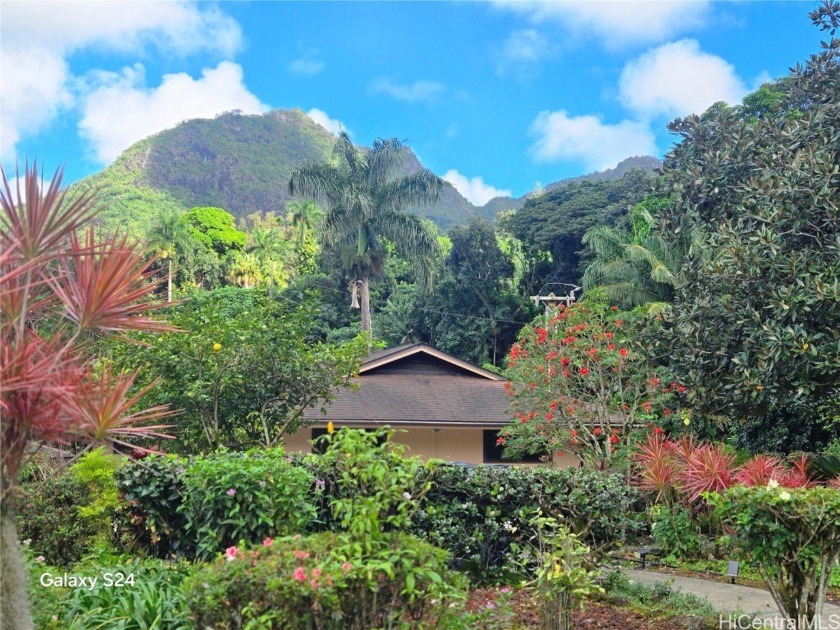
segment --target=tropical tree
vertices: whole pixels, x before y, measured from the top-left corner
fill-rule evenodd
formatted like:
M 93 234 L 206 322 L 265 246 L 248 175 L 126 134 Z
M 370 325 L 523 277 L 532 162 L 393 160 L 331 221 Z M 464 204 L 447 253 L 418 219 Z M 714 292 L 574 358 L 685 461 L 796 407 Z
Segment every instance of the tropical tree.
M 745 119 L 738 109 L 712 108 L 703 114 L 673 121 L 668 128 L 683 139 L 666 157 L 659 185 L 661 195 L 672 198 L 661 229 L 664 238 L 679 238 L 693 230 L 699 242 L 685 259 L 679 299 L 665 316 L 664 340 L 689 389 L 689 400 L 696 411 L 727 426 L 741 426 L 753 420 L 788 417 L 786 424 L 800 432 L 800 410 L 825 408 L 829 417 L 837 415 L 836 394 L 840 361 L 840 338 L 837 324 L 840 318 L 840 222 L 837 217 L 840 177 L 840 38 L 831 37 L 804 66 L 794 66 L 787 80 L 776 85 L 782 96 L 777 103 Z M 832 34 L 840 23 L 840 3 L 826 2 L 810 15 L 815 26 Z
M 158 215 L 147 232 L 145 238 L 146 245 L 149 249 L 154 250 L 161 259 L 167 260 L 167 301 L 172 303 L 174 269 L 180 260 L 188 260 L 191 256 L 196 243 L 192 236 L 190 227 L 182 218 L 181 214 L 173 209 L 167 209 Z
M 90 222 L 99 209 L 92 192 L 69 196 L 63 188 L 60 169 L 46 185 L 35 167 L 26 167 L 22 188 L 19 177 L 15 196 L 2 169 L 0 230 L 0 474 L 0 626 L 29 629 L 33 626 L 27 603 L 25 570 L 20 555 L 14 515 L 18 476 L 24 464 L 42 442 L 100 444 L 112 449 L 133 447 L 133 438 L 166 437 L 163 426 L 148 424 L 172 413 L 163 405 L 136 411 L 136 402 L 154 383 L 131 394 L 137 373 L 117 373 L 101 365 L 94 369 L 95 340 L 104 334 L 129 330 L 166 331 L 169 327 L 145 316 L 147 312 L 165 305 L 149 301 L 155 286 L 148 282 L 150 265 L 139 245 L 114 233 L 98 239 Z
M 269 290 L 269 296 L 273 296 L 275 281 L 284 281 L 285 277 L 283 261 L 289 249 L 287 243 L 283 238 L 278 228 L 254 226 L 249 235 L 250 244 L 246 249 L 246 253 L 254 256 L 263 275 L 268 280 Z
M 293 201 L 287 204 L 286 208 L 288 212 L 288 219 L 293 227 L 297 229 L 297 241 L 299 246 L 304 242 L 308 232 L 314 229 L 322 219 L 324 215 L 323 211 L 316 202 L 310 199 L 302 201 Z
M 668 200 L 649 196 L 631 209 L 629 217 L 630 229 L 603 225 L 590 228 L 581 240 L 595 255 L 595 260 L 589 264 L 581 278 L 585 291 L 600 287 L 613 302 L 627 309 L 646 304 L 650 311 L 658 311 L 673 300 L 675 292 L 680 283 L 680 268 L 685 255 L 685 246 L 691 242 L 684 239 L 666 241 L 656 229 L 659 210 L 667 205 Z
M 371 332 L 370 279 L 380 275 L 388 254 L 383 239 L 390 241 L 398 253 L 413 263 L 419 284 L 430 288 L 438 249 L 437 240 L 416 215 L 405 212 L 408 207 L 431 203 L 438 200 L 443 181 L 426 169 L 399 177 L 399 169 L 406 159 L 407 147 L 397 139 L 376 139 L 371 150 L 362 151 L 355 147 L 346 132 L 341 132 L 334 148 L 337 164 L 310 162 L 297 169 L 289 181 L 289 194 L 318 199 L 327 207 L 323 228 L 324 242 L 339 248 L 345 268 L 353 278 L 354 297 L 359 287 L 362 331 Z

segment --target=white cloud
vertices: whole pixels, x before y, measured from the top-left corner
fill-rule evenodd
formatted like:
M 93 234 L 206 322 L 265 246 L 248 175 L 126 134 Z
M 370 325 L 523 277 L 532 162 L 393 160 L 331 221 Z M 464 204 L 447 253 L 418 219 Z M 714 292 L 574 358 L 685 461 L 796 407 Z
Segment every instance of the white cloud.
M 443 179 L 453 185 L 459 193 L 475 206 L 482 206 L 495 197 L 506 196 L 512 196 L 511 190 L 507 189 L 499 189 L 485 183 L 482 177 L 477 177 L 469 178 L 461 174 L 456 169 L 451 169 L 444 174 Z
M 0 159 L 11 158 L 21 135 L 37 133 L 45 127 L 63 110 L 73 105 L 72 77 L 67 62 L 69 54 L 85 49 L 92 49 L 129 54 L 140 52 L 151 45 L 170 54 L 181 55 L 199 52 L 230 56 L 241 45 L 241 31 L 237 22 L 217 9 L 187 2 L 46 2 L 9 2 L 3 4 L 3 18 L 0 24 L 0 56 L 2 60 L 2 82 L 0 86 Z
M 557 21 L 574 35 L 583 36 L 592 35 L 601 39 L 607 47 L 614 48 L 635 44 L 663 41 L 679 33 L 703 26 L 706 20 L 710 3 L 706 0 L 617 0 L 607 1 L 555 0 L 550 2 L 523 0 L 502 0 L 495 3 L 498 7 L 524 14 L 534 22 Z
M 201 78 L 195 79 L 185 73 L 163 75 L 160 87 L 148 88 L 143 85 L 142 66 L 126 69 L 120 77 L 114 77 L 90 93 L 84 106 L 82 119 L 79 124 L 80 134 L 92 144 L 98 159 L 104 162 L 114 159 L 122 151 L 138 140 L 192 118 L 209 118 L 226 111 L 241 110 L 247 114 L 260 113 L 269 109 L 244 87 L 242 68 L 233 62 L 222 62 L 215 68 L 203 70 Z
M 701 50 L 697 41 L 686 39 L 663 45 L 648 51 L 636 59 L 627 63 L 622 72 L 619 85 L 620 99 L 623 105 L 643 117 L 654 117 L 660 115 L 671 117 L 701 113 L 715 102 L 724 101 L 730 104 L 738 104 L 747 92 L 747 88 L 731 64 L 719 57 Z
M 69 73 L 67 65 L 61 57 L 43 49 L 15 50 L 2 47 L 0 51 L 0 118 L 0 156 L 4 161 L 13 156 L 16 145 L 22 135 L 37 133 L 65 107 L 72 103 L 72 96 L 66 84 Z
M 500 60 L 496 71 L 502 74 L 511 69 L 521 71 L 531 65 L 536 63 L 541 59 L 553 53 L 556 47 L 546 36 L 534 29 L 520 29 L 512 32 L 504 43 L 500 52 Z
M 324 111 L 314 108 L 306 112 L 309 117 L 315 122 L 323 127 L 328 131 L 334 135 L 336 135 L 342 130 L 349 133 L 348 127 L 339 120 L 329 117 Z
M 530 134 L 538 138 L 529 150 L 537 161 L 549 161 L 562 160 L 583 162 L 586 168 L 594 170 L 601 170 L 612 167 L 625 158 L 636 155 L 656 155 L 657 151 L 654 135 L 647 124 L 627 120 L 614 124 L 606 124 L 594 115 L 570 116 L 566 111 L 542 111 L 530 126 Z
M 409 102 L 424 101 L 431 101 L 442 93 L 445 89 L 442 83 L 424 80 L 419 80 L 409 84 L 399 84 L 385 78 L 380 78 L 375 81 L 372 86 L 372 91 L 386 94 L 396 99 Z
M 294 60 L 288 64 L 287 68 L 291 73 L 306 76 L 312 76 L 317 74 L 324 70 L 325 66 L 323 62 L 314 59 L 302 58 Z

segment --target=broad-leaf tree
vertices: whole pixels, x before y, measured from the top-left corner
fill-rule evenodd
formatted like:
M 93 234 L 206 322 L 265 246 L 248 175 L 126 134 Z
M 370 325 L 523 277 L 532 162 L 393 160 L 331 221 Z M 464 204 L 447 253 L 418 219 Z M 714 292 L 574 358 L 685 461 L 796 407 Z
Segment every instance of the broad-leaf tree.
M 340 345 L 323 343 L 315 337 L 312 299 L 296 293 L 269 298 L 264 290 L 227 287 L 221 289 L 197 292 L 169 311 L 169 320 L 180 331 L 151 339 L 144 335 L 127 342 L 110 344 L 112 359 L 118 365 L 139 371 L 138 381 L 142 383 L 160 377 L 158 387 L 149 396 L 150 403 L 164 399 L 183 411 L 178 419 L 177 449 L 192 452 L 224 446 L 236 448 L 260 445 L 273 446 L 304 423 L 303 414 L 307 407 L 326 404 L 357 372 L 360 358 L 366 353 L 366 343 L 362 338 Z
M 667 318 L 671 355 L 685 374 L 692 404 L 706 415 L 741 424 L 795 407 L 818 407 L 825 401 L 836 400 L 840 367 L 840 116 L 840 39 L 832 38 L 803 66 L 796 66 L 787 80 L 778 83 L 773 105 L 744 113 L 738 108 L 713 107 L 703 115 L 675 120 L 668 128 L 682 139 L 666 158 L 660 194 L 672 199 L 661 233 L 673 241 L 692 231 L 699 240 L 688 252 L 683 269 L 683 287 Z M 838 27 L 840 4 L 828 2 L 810 15 L 816 26 L 832 32 Z
M 377 139 L 370 150 L 361 150 L 354 146 L 346 132 L 341 132 L 334 148 L 335 163 L 307 163 L 294 172 L 289 182 L 289 192 L 293 195 L 317 199 L 327 208 L 323 223 L 323 238 L 327 244 L 340 248 L 344 265 L 359 290 L 362 331 L 371 332 L 370 281 L 382 272 L 387 254 L 383 239 L 389 240 L 401 255 L 412 262 L 420 285 L 430 286 L 438 249 L 437 241 L 417 216 L 405 212 L 409 207 L 431 203 L 438 199 L 443 181 L 425 169 L 409 175 L 400 175 L 400 168 L 405 162 L 407 147 L 397 139 Z

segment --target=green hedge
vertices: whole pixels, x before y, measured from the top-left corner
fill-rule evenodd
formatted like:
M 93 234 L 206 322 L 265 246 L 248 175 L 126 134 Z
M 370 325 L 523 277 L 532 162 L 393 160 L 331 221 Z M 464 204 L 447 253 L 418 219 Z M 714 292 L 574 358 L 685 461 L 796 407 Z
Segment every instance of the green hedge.
M 195 554 L 201 538 L 208 553 L 237 543 L 241 539 L 254 543 L 267 536 L 297 532 L 334 531 L 338 528 L 329 507 L 333 498 L 345 496 L 348 490 L 341 487 L 335 470 L 330 469 L 319 456 L 284 457 L 279 454 L 260 457 L 262 450 L 248 456 L 229 454 L 212 456 L 213 464 L 202 463 L 204 473 L 199 479 L 193 471 L 196 464 L 184 459 L 152 457 L 125 465 L 119 472 L 119 484 L 131 506 L 135 528 L 133 536 L 140 547 L 157 556 L 175 553 Z M 526 520 L 537 506 L 547 513 L 562 519 L 594 549 L 632 540 L 639 531 L 643 510 L 638 493 L 619 475 L 581 469 L 463 466 L 445 465 L 421 468 L 419 484 L 432 481 L 432 488 L 423 499 L 410 531 L 451 553 L 455 566 L 469 571 L 479 580 L 498 578 L 508 562 L 511 544 L 531 535 Z M 264 499 L 244 499 L 245 493 L 261 496 L 259 483 L 272 470 L 283 471 L 284 478 L 295 479 L 295 491 L 286 497 L 275 490 Z M 295 517 L 299 514 L 306 518 L 287 520 L 284 531 L 269 528 L 269 512 L 280 518 L 283 511 Z M 225 491 L 236 484 L 237 528 L 223 522 L 230 519 L 231 506 Z M 211 536 L 201 537 L 200 532 L 213 533 L 217 527 L 230 528 L 214 540 Z M 236 474 L 236 483 L 223 474 Z M 258 505 L 263 521 L 256 513 Z

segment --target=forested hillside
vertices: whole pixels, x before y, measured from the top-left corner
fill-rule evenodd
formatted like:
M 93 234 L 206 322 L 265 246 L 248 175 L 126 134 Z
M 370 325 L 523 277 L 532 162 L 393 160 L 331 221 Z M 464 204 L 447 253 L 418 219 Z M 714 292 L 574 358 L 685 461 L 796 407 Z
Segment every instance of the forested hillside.
M 94 185 L 109 202 L 101 218 L 108 225 L 121 224 L 136 232 L 158 213 L 171 207 L 183 211 L 196 206 L 222 207 L 240 219 L 254 212 L 284 212 L 290 197 L 287 186 L 292 170 L 304 163 L 330 161 L 335 137 L 300 110 L 273 110 L 263 115 L 244 115 L 231 111 L 212 119 L 190 120 L 141 141 L 129 148 L 109 167 L 77 184 L 78 189 Z M 474 206 L 452 186 L 446 182 L 436 203 L 411 208 L 414 212 L 445 230 L 455 225 L 467 223 L 473 215 L 493 219 L 501 211 L 521 208 L 531 194 L 517 198 L 499 197 L 480 207 Z M 651 171 L 661 163 L 650 156 L 625 160 L 613 169 L 547 184 L 547 191 L 577 180 L 615 179 L 636 166 Z M 407 174 L 418 172 L 423 166 L 409 148 L 405 156 L 404 169 Z

